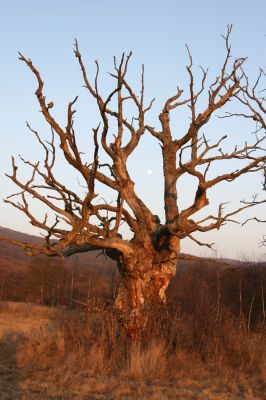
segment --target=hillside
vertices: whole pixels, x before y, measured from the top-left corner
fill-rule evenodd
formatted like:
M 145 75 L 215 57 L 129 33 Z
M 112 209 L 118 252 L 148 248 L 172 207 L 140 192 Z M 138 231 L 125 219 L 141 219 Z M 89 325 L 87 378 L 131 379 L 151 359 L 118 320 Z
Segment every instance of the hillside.
M 35 258 L 45 260 L 51 260 L 49 257 L 43 256 L 30 257 L 24 253 L 26 252 L 18 246 L 0 241 L 0 274 L 19 271 L 25 271 Z M 64 259 L 65 266 L 69 268 L 78 267 L 88 267 L 92 269 L 98 269 L 100 273 L 107 272 L 108 266 L 113 266 L 112 260 L 108 259 L 101 255 L 99 251 L 91 251 L 93 252 L 81 253 Z M 0 227 L 0 236 L 25 242 L 36 243 L 40 243 L 44 240 L 42 238 L 5 228 Z M 59 257 L 54 259 L 59 261 Z
M 55 302 L 55 286 L 57 293 L 57 301 L 60 293 L 60 302 L 66 302 L 68 297 L 73 297 L 74 293 L 76 299 L 81 299 L 90 292 L 90 296 L 99 296 L 99 292 L 110 292 L 109 286 L 114 284 L 114 280 L 118 281 L 114 263 L 110 260 L 99 254 L 100 252 L 96 251 L 74 255 L 66 259 L 58 257 L 48 257 L 43 255 L 32 257 L 26 256 L 24 250 L 14 245 L 3 242 L 0 242 L 0 299 L 22 301 L 44 302 L 50 304 Z M 40 243 L 42 238 L 26 234 L 5 228 L 0 227 L 0 236 L 27 242 Z M 39 294 L 42 289 L 43 291 L 42 295 Z
M 0 242 L 0 259 L 3 257 L 7 257 L 11 259 L 18 260 L 16 259 L 23 260 L 27 264 L 29 257 L 25 255 L 25 251 L 17 246 L 8 243 Z M 20 232 L 9 229 L 8 228 L 0 227 L 0 236 L 5 237 L 10 239 L 19 240 L 23 242 L 38 243 L 42 243 L 44 238 L 35 236 Z M 86 261 L 88 265 L 103 264 L 96 257 L 100 252 L 95 251 L 84 254 L 79 254 L 79 259 Z M 70 259 L 74 259 L 71 256 Z
M 266 387 L 265 309 L 266 277 L 265 264 L 234 263 L 230 261 L 197 258 L 182 254 L 178 266 L 177 276 L 172 281 L 167 292 L 168 304 L 151 311 L 150 317 L 138 343 L 132 343 L 121 329 L 121 322 L 112 306 L 119 282 L 119 276 L 113 263 L 94 253 L 76 255 L 64 260 L 59 257 L 27 257 L 16 247 L 1 243 L 0 249 L 0 322 L 0 399 L 50 399 L 54 398 L 71 399 L 171 399 L 225 400 L 230 399 L 264 400 Z M 4 234 L 24 240 L 41 240 L 38 238 L 8 230 L 0 230 L 0 234 Z
M 24 250 L 18 247 L 4 242 L 0 242 L 0 269 L 7 268 L 12 268 L 27 266 L 30 258 L 26 255 Z M 181 253 L 179 264 L 181 270 L 188 266 L 192 266 L 203 262 L 208 266 L 219 265 L 220 268 L 234 267 L 239 266 L 245 266 L 250 263 L 246 261 L 242 261 L 226 259 L 219 259 L 204 257 L 198 257 L 187 254 Z M 65 260 L 68 266 L 76 262 L 84 266 L 92 267 L 103 268 L 107 265 L 113 264 L 112 260 L 106 261 L 105 257 L 101 255 L 99 251 L 91 251 L 93 252 L 82 253 L 72 256 Z M 31 243 L 40 243 L 44 240 L 40 237 L 31 235 L 6 228 L 0 226 L 0 236 Z
M 16 246 L 1 242 L 0 247 L 0 299 L 18 301 L 29 301 L 47 305 L 64 304 L 71 302 L 86 302 L 88 298 L 92 298 L 113 301 L 119 284 L 120 277 L 115 262 L 105 257 L 98 251 L 77 254 L 67 258 L 41 256 L 29 257 L 25 255 L 23 250 Z M 211 291 L 210 297 L 216 300 L 218 289 L 224 292 L 224 301 L 229 304 L 239 301 L 239 287 L 240 281 L 245 295 L 243 299 L 247 308 L 255 291 L 261 292 L 261 285 L 266 279 L 266 272 L 265 263 L 253 263 L 193 256 L 186 254 L 180 254 L 180 259 L 177 264 L 177 271 L 176 278 L 172 280 L 167 291 L 168 300 L 176 302 L 182 300 L 188 305 L 187 290 L 197 298 L 205 286 Z M 41 241 L 40 237 L 33 236 L 0 227 L 0 235 L 15 239 L 37 243 Z M 256 299 L 258 311 L 261 307 L 260 293 Z

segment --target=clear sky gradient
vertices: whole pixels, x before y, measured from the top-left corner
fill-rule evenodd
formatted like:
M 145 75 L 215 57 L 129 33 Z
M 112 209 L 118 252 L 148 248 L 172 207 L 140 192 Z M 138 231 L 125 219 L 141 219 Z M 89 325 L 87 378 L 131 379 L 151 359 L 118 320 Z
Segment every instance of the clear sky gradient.
M 2 0 L 0 16 L 1 49 L 0 78 L 0 133 L 1 137 L 0 158 L 0 190 L 2 199 L 15 192 L 15 188 L 3 174 L 11 171 L 10 156 L 19 154 L 34 161 L 41 159 L 40 149 L 26 128 L 26 120 L 45 138 L 49 139 L 49 130 L 43 120 L 35 97 L 36 83 L 33 76 L 22 62 L 18 60 L 18 50 L 31 59 L 42 74 L 44 80 L 47 99 L 54 102 L 54 114 L 64 127 L 66 118 L 66 109 L 68 102 L 78 95 L 76 123 L 78 137 L 83 151 L 89 150 L 91 130 L 99 121 L 95 106 L 83 88 L 80 69 L 73 54 L 73 42 L 76 37 L 92 78 L 95 72 L 94 59 L 98 60 L 101 68 L 100 83 L 101 89 L 105 94 L 112 83 L 107 73 L 111 71 L 113 57 L 132 50 L 133 56 L 129 71 L 129 78 L 135 90 L 139 90 L 141 65 L 145 64 L 146 88 L 146 101 L 156 96 L 156 101 L 147 121 L 150 125 L 159 126 L 157 116 L 165 100 L 174 94 L 177 85 L 186 90 L 188 81 L 186 70 L 187 58 L 185 44 L 189 45 L 194 61 L 196 78 L 200 80 L 199 65 L 210 69 L 210 78 L 217 76 L 225 54 L 224 43 L 220 35 L 226 33 L 226 25 L 233 23 L 231 42 L 234 57 L 247 56 L 246 69 L 251 79 L 256 79 L 259 67 L 266 68 L 265 50 L 266 38 L 266 28 L 265 24 L 266 4 L 264 0 L 185 1 L 163 0 L 101 0 L 48 0 L 44 1 L 32 0 Z M 130 159 L 129 166 L 139 194 L 157 215 L 163 216 L 161 158 L 159 144 L 146 133 L 136 154 Z M 259 259 L 266 250 L 257 246 L 266 230 L 266 225 L 251 223 L 244 226 L 231 224 L 204 237 L 211 242 L 216 242 L 217 256 L 241 258 L 246 257 Z M 232 202 L 227 207 L 237 207 L 241 199 L 249 199 L 252 194 L 257 193 L 263 198 L 260 176 L 247 176 L 234 185 L 225 184 L 209 195 L 215 208 L 222 201 Z M 252 127 L 245 125 L 243 121 L 226 121 L 215 118 L 206 130 L 209 138 L 216 138 L 225 134 L 231 135 L 228 146 L 241 142 L 251 134 Z M 0 202 L 0 225 L 21 231 L 37 234 L 41 233 L 29 225 L 25 217 L 10 206 Z M 186 111 L 182 114 L 172 115 L 172 125 L 177 137 L 183 133 L 189 122 Z M 179 197 L 181 204 L 186 205 L 190 201 L 192 183 L 186 181 L 179 185 Z M 181 250 L 204 256 L 211 253 L 185 239 Z M 65 181 L 71 181 L 75 186 L 77 176 L 60 165 L 58 171 Z M 239 217 L 240 222 L 255 214 L 262 218 L 265 214 L 265 205 Z M 22 167 L 20 176 L 28 178 L 29 171 Z M 41 212 L 37 205 L 33 204 L 37 213 Z M 206 210 L 207 215 L 215 209 Z M 204 240 L 203 235 L 197 238 Z

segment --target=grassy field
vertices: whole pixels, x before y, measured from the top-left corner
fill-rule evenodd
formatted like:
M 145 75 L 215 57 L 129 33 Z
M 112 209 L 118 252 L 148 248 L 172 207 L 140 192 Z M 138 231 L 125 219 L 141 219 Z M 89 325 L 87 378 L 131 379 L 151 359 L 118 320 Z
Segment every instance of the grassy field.
M 249 400 L 266 399 L 266 366 L 265 327 L 261 324 L 249 332 L 235 320 L 232 315 L 223 314 L 222 319 L 211 324 L 205 319 L 204 326 L 175 307 L 171 310 L 156 310 L 145 333 L 138 343 L 132 343 L 118 331 L 119 326 L 114 314 L 104 306 L 91 304 L 84 310 L 72 310 L 64 308 L 51 308 L 30 304 L 10 302 L 0 302 L 0 399 L 165 399 L 196 399 L 209 400 L 245 399 Z
M 112 305 L 119 282 L 119 275 L 113 263 L 94 254 L 76 256 L 66 261 L 42 257 L 28 258 L 18 249 L 3 243 L 0 247 L 0 400 L 61 399 L 134 399 L 229 400 L 266 400 L 266 264 L 262 262 L 200 259 L 178 261 L 178 271 L 167 291 L 167 306 L 151 311 L 150 320 L 138 342 L 133 343 L 124 335 Z

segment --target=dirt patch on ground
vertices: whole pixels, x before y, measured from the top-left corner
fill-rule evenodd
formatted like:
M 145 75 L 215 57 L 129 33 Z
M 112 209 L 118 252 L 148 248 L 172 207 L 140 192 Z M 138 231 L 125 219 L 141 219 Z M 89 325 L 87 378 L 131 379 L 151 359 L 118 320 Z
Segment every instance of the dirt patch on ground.
M 25 374 L 19 365 L 17 355 L 29 341 L 33 341 L 42 340 L 43 335 L 47 333 L 56 330 L 56 323 L 54 317 L 54 311 L 48 308 L 29 304 L 24 304 L 9 302 L 2 302 L 0 309 L 0 400 L 38 398 L 32 396 L 22 389 L 22 383 L 25 378 Z

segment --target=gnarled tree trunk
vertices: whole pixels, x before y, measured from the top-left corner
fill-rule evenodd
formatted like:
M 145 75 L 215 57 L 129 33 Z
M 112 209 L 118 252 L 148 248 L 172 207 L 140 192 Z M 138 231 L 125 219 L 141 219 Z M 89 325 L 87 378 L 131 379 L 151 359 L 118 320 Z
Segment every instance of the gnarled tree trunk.
M 137 247 L 132 256 L 128 257 L 121 256 L 118 265 L 121 278 L 120 286 L 118 292 L 115 302 L 115 307 L 119 312 L 125 328 L 128 334 L 132 337 L 136 337 L 141 329 L 145 328 L 147 321 L 149 309 L 152 307 L 166 302 L 166 296 L 165 292 L 171 280 L 175 275 L 176 271 L 177 257 L 179 250 L 179 239 L 173 236 L 162 239 L 163 243 L 158 243 L 160 249 L 154 249 L 154 246 L 146 247 Z

